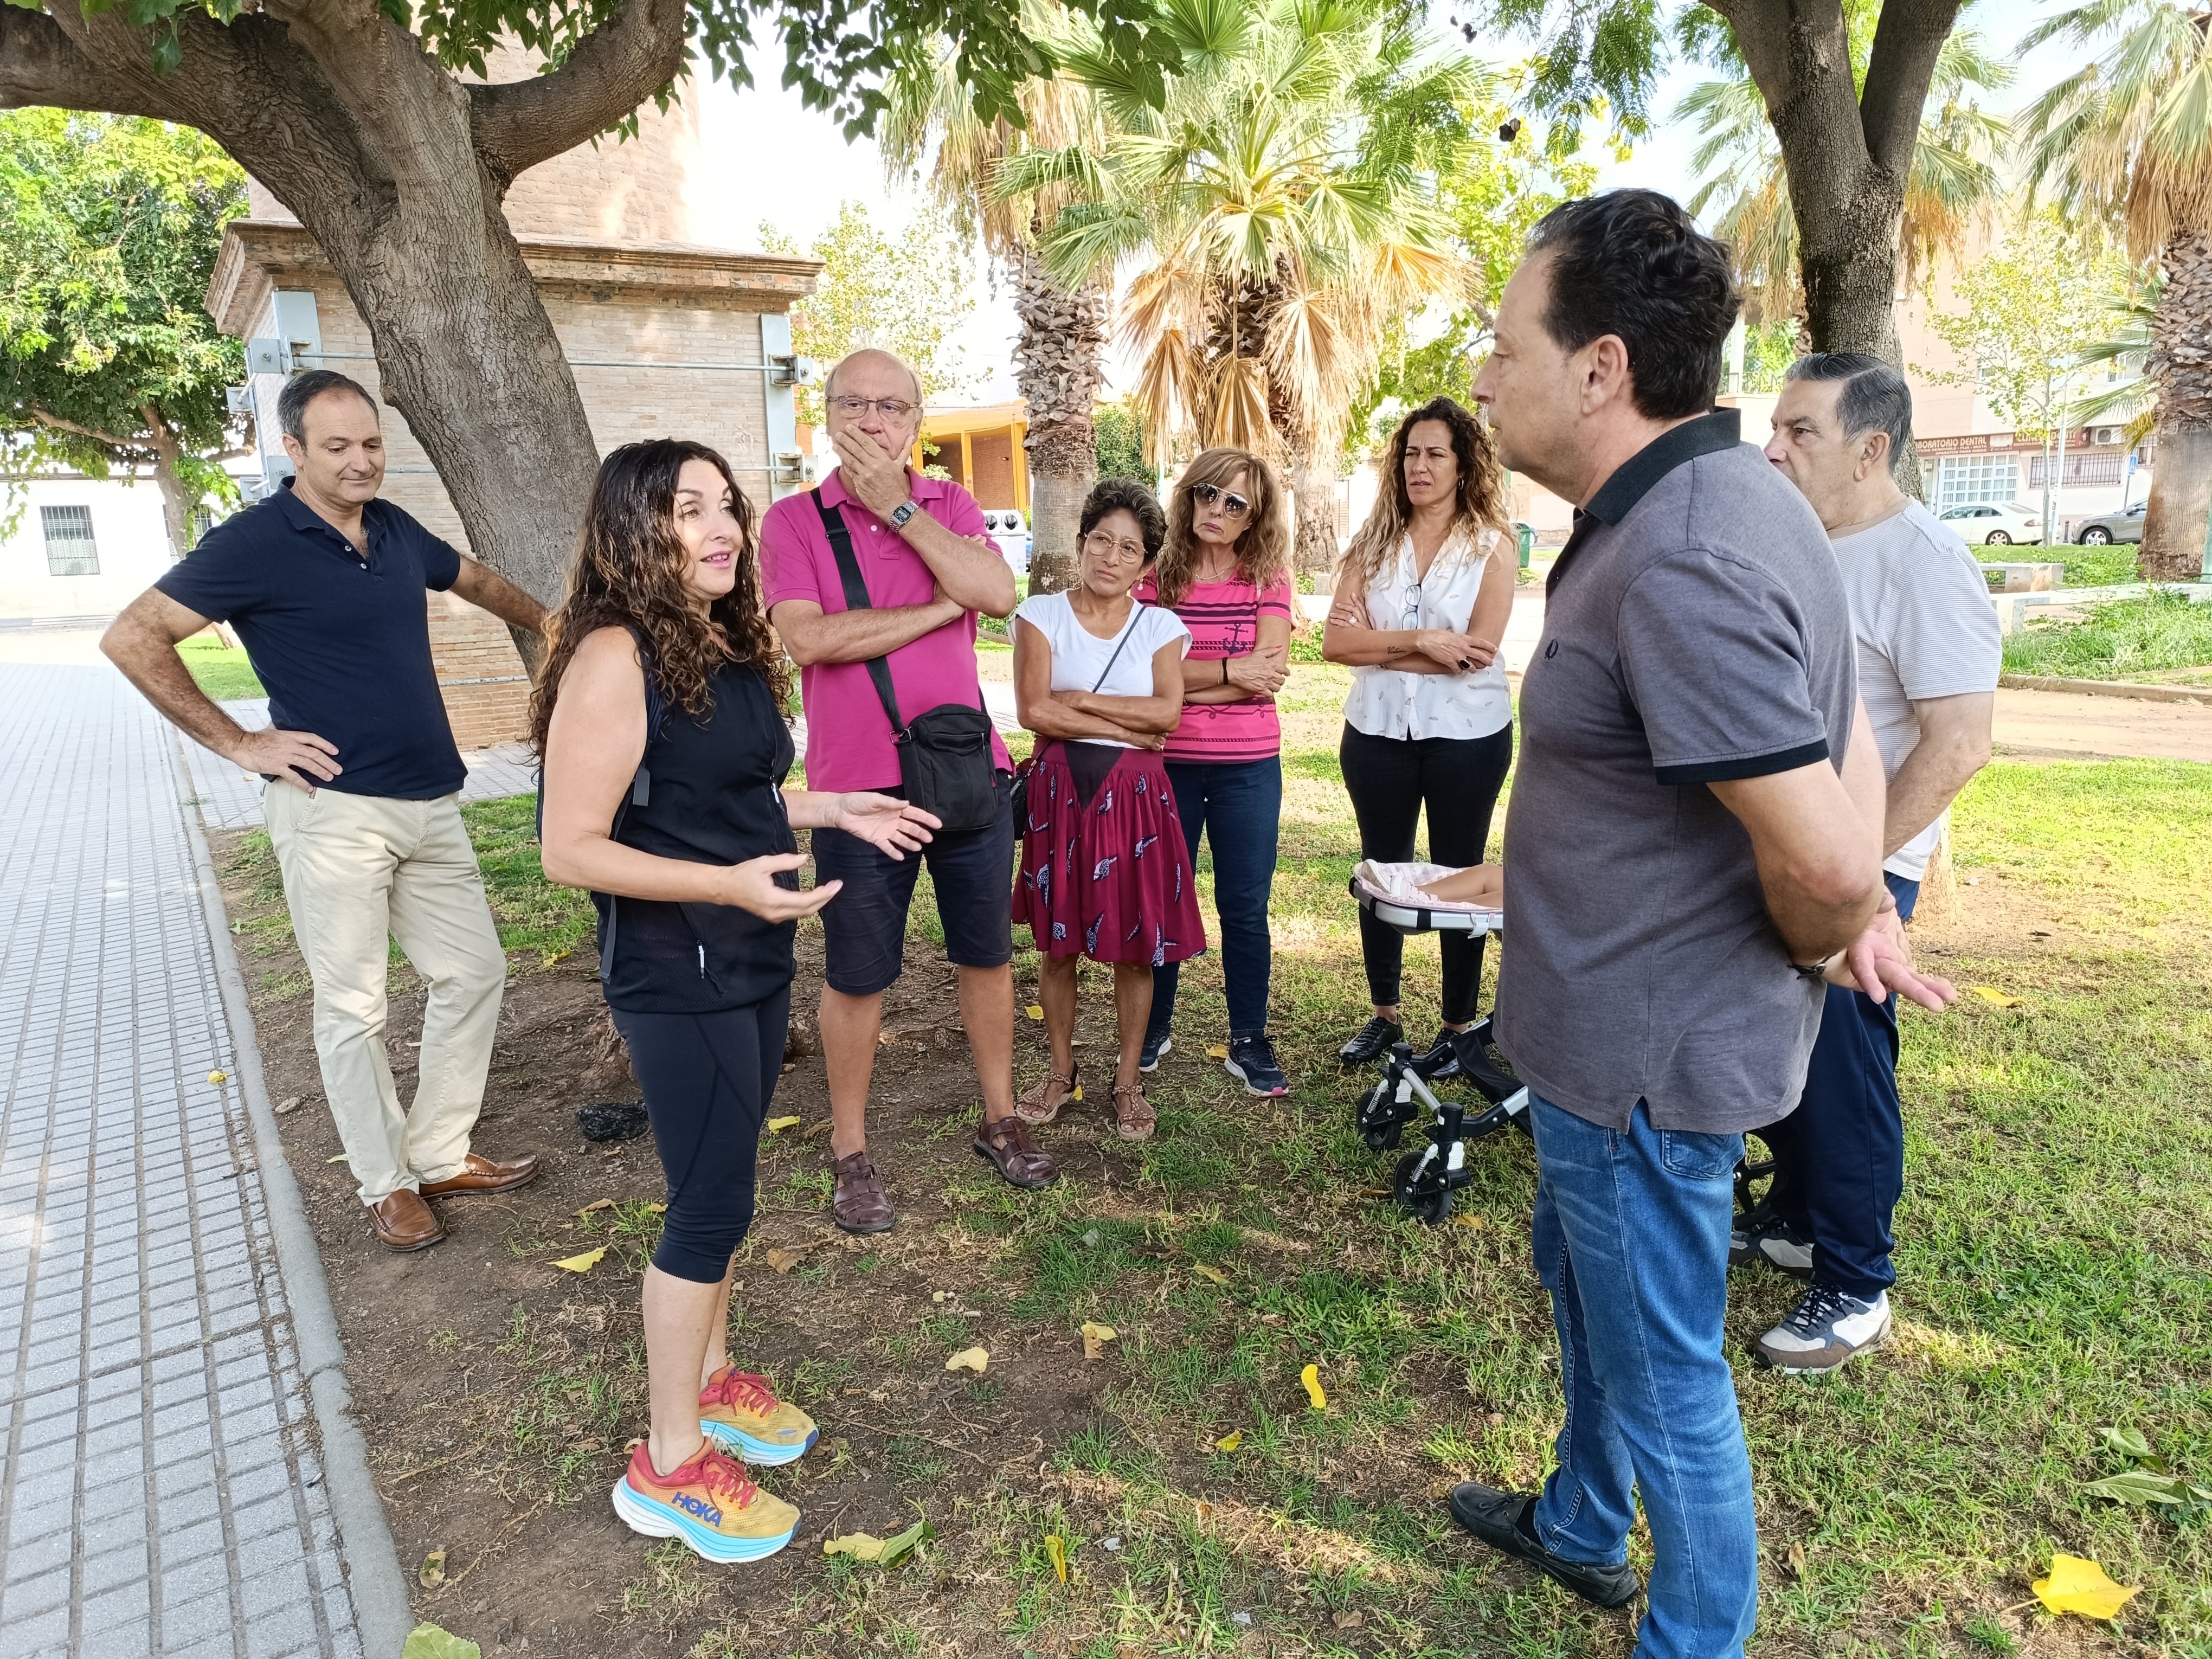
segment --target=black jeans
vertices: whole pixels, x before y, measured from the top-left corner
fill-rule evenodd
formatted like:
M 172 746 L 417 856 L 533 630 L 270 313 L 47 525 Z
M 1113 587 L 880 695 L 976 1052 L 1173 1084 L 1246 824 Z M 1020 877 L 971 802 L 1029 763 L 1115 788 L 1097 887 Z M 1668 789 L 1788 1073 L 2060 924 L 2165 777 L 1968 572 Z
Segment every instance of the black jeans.
M 1899 1041 L 1894 995 L 1877 1003 L 1861 993 L 1830 985 L 1800 1104 L 1788 1117 L 1756 1132 L 1775 1159 L 1776 1173 L 1770 1195 L 1773 1211 L 1797 1237 L 1812 1243 L 1814 1280 L 1869 1302 L 1894 1284 L 1893 1217 L 1903 1185 L 1904 1132 L 1896 1073 Z M 1920 884 L 1889 873 L 1884 877 L 1904 918 L 1911 918 Z
M 749 1006 L 701 1015 L 611 1011 L 641 1089 L 667 1184 L 666 1223 L 652 1262 L 665 1274 L 704 1285 L 720 1282 L 755 1214 L 755 1175 L 760 1133 L 782 1067 L 791 994 L 787 985 L 774 996 Z
M 1340 748 L 1340 769 L 1355 811 L 1364 859 L 1397 864 L 1414 860 L 1416 827 L 1426 805 L 1430 862 L 1461 867 L 1482 862 L 1494 808 L 1512 760 L 1512 727 L 1476 739 L 1399 739 L 1369 736 L 1346 724 Z M 1457 1025 L 1475 1019 L 1485 935 L 1447 933 L 1439 935 L 1443 978 L 1442 1019 Z M 1403 935 L 1363 909 L 1359 916 L 1364 961 L 1372 1003 L 1391 1007 L 1400 1001 Z

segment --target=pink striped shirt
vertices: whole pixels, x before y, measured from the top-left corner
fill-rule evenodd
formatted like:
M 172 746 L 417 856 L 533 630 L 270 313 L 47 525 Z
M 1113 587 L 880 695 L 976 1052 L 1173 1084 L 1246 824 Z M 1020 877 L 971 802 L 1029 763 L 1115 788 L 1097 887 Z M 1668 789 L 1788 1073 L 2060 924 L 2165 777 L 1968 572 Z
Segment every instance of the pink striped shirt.
M 1292 616 L 1294 592 L 1287 577 L 1258 592 L 1249 581 L 1234 578 L 1219 583 L 1192 583 L 1172 609 L 1192 634 L 1188 660 L 1217 660 L 1249 654 L 1256 647 L 1260 618 L 1268 615 Z M 1281 741 L 1279 714 L 1273 698 L 1249 698 L 1236 702 L 1186 705 L 1177 728 L 1169 738 L 1163 753 L 1170 761 L 1227 763 L 1268 759 L 1279 754 Z M 1134 598 L 1147 604 L 1159 604 L 1156 578 L 1148 575 L 1134 590 Z

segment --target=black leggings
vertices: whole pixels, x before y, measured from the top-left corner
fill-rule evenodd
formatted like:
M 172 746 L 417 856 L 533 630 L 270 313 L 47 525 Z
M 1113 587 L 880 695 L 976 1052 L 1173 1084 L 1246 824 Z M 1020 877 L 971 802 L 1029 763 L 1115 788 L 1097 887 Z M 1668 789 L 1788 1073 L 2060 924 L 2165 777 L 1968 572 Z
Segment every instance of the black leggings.
M 1388 864 L 1413 860 L 1416 830 L 1425 802 L 1427 809 L 1428 860 L 1437 864 L 1463 867 L 1483 861 L 1492 816 L 1512 758 L 1512 727 L 1474 739 L 1397 739 L 1364 735 L 1346 724 L 1340 744 L 1340 767 L 1356 815 L 1363 857 Z M 1485 935 L 1448 933 L 1440 935 L 1443 1021 L 1460 1025 L 1475 1019 Z M 1372 1002 L 1380 1007 L 1400 1002 L 1403 936 L 1363 909 L 1359 917 L 1364 960 Z
M 767 1000 L 735 1009 L 702 1014 L 611 1012 L 641 1085 L 669 1191 L 664 1229 L 653 1265 L 673 1277 L 702 1284 L 720 1282 L 754 1218 L 757 1146 L 783 1059 L 790 1002 L 789 987 Z

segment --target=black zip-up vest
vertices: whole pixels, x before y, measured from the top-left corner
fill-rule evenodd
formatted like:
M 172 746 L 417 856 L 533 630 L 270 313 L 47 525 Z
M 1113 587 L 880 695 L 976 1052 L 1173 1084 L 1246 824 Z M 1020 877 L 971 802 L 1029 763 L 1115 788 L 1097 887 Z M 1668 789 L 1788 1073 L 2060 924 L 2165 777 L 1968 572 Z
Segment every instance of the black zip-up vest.
M 711 713 L 696 720 L 678 706 L 666 704 L 649 736 L 638 780 L 613 826 L 615 841 L 659 857 L 727 866 L 797 848 L 779 791 L 795 759 L 794 744 L 764 679 L 750 666 L 728 663 L 714 678 Z M 727 1010 L 761 1001 L 787 987 L 793 978 L 795 922 L 771 923 L 738 907 L 612 897 L 595 891 L 605 993 L 610 1006 L 626 1012 L 699 1013 Z M 787 872 L 777 884 L 796 890 L 797 876 Z

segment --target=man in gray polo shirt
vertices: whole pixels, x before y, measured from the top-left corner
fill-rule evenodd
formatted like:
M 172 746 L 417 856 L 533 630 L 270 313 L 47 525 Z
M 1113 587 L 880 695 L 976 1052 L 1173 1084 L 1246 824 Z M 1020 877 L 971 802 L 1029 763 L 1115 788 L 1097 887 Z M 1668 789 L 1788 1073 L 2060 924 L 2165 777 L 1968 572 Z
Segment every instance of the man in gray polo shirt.
M 1755 1620 L 1757 1550 L 1749 1466 L 1722 1338 L 1735 1170 L 1745 1132 L 1784 1116 L 1797 1102 L 1830 974 L 1940 1000 L 1949 990 L 1914 975 L 1880 877 L 1882 769 L 1857 709 L 1850 611 L 1820 520 L 1713 405 L 1723 342 L 1738 308 L 1726 253 L 1664 195 L 1627 190 L 1565 204 L 1539 224 L 1499 307 L 1494 349 L 1474 387 L 1496 429 L 1503 461 L 1579 505 L 1574 532 L 1549 578 L 1545 632 L 1522 689 L 1522 748 L 1505 831 L 1506 948 L 1498 998 L 1498 1039 L 1529 1091 L 1540 1176 L 1533 1231 L 1538 1274 L 1553 1293 L 1567 1398 L 1557 1471 L 1539 1495 L 1462 1484 L 1451 1511 L 1471 1532 L 1604 1606 L 1621 1605 L 1638 1588 L 1625 1553 L 1640 1488 L 1655 1553 L 1638 1659 L 1721 1659 L 1741 1654 Z

